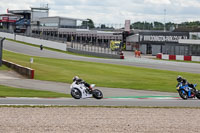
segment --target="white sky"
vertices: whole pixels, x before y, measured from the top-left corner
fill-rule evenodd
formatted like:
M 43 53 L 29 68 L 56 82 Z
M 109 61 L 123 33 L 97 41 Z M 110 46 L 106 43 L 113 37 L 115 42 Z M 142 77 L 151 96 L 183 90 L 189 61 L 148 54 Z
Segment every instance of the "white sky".
M 130 19 L 132 23 L 139 21 L 143 21 L 152 22 L 156 21 L 163 22 L 174 22 L 178 23 L 188 21 L 200 21 L 200 0 L 0 0 L 0 14 L 6 13 L 6 9 L 8 8 L 11 10 L 30 10 L 30 7 L 39 7 L 44 4 L 48 3 L 50 10 L 50 16 L 59 16 L 76 18 L 85 19 L 89 18 L 93 20 L 95 24 L 124 24 L 125 20 Z M 166 8 L 166 16 L 164 11 Z

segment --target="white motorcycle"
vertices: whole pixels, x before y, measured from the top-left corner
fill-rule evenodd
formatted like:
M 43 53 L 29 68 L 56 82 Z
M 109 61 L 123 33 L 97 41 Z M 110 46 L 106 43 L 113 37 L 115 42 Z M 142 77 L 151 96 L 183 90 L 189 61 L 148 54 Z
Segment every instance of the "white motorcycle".
M 82 83 L 77 83 L 76 81 L 72 83 L 70 87 L 71 91 L 71 96 L 76 99 L 86 98 L 90 98 L 93 97 L 97 99 L 102 99 L 103 97 L 103 95 L 101 91 L 97 89 L 94 89 L 95 85 L 96 84 L 92 84 L 89 86 L 93 89 L 91 91 Z

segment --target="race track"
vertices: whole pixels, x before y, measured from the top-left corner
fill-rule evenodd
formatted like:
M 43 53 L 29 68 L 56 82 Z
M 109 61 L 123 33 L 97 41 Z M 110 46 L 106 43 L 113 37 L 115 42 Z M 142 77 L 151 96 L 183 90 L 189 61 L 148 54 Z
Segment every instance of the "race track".
M 134 107 L 132 106 L 139 107 L 200 107 L 200 101 L 196 99 L 187 100 L 183 100 L 179 98 L 175 98 L 159 99 L 140 99 L 134 98 L 126 99 L 104 99 L 98 100 L 91 98 L 87 99 L 83 99 L 77 100 L 70 98 L 57 98 L 53 99 L 49 98 L 50 99 L 38 98 L 0 98 L 0 105 L 33 105 L 38 106 L 42 105 L 49 106 L 121 106 Z
M 152 91 L 139 91 L 126 89 L 106 88 L 98 88 L 103 91 L 105 99 L 100 100 L 90 99 L 85 99 L 77 100 L 69 98 L 67 99 L 63 98 L 53 99 L 31 98 L 0 98 L 0 105 L 68 105 L 75 106 L 79 105 L 98 106 L 143 106 L 147 107 L 151 106 L 156 107 L 154 106 L 167 107 L 200 107 L 199 100 L 195 99 L 191 100 L 183 100 L 179 98 L 177 93 L 154 92 Z M 4 49 L 15 52 L 35 56 L 64 59 L 77 60 L 92 62 L 107 63 L 112 64 L 116 64 L 149 68 L 175 71 L 195 73 L 200 73 L 200 64 L 179 62 L 164 61 L 145 58 L 134 58 L 133 54 L 129 52 L 125 54 L 125 60 L 111 59 L 93 58 L 71 55 L 57 52 L 44 49 L 42 52 L 38 47 L 33 47 L 13 42 L 9 41 L 4 41 Z M 47 90 L 65 93 L 69 93 L 69 84 L 49 82 L 45 81 L 30 80 L 26 79 L 22 79 L 18 77 L 10 78 L 5 79 L 5 75 L 4 74 L 0 80 L 0 84 L 9 86 L 26 88 L 30 89 Z M 133 96 L 146 96 L 146 98 L 137 98 Z M 123 98 L 126 96 L 130 96 L 130 98 Z M 149 96 L 158 96 L 153 98 Z

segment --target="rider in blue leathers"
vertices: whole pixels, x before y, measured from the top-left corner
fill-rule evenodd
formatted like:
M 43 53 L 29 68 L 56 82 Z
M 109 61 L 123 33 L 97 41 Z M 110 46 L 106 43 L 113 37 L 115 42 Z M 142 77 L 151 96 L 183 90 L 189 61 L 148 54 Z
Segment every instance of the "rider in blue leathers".
M 191 84 L 188 82 L 186 82 L 188 81 L 180 76 L 177 77 L 177 82 L 180 83 L 182 83 L 183 86 L 188 85 L 188 86 L 196 91 L 196 89 L 193 84 Z M 191 89 L 187 90 L 188 91 L 188 95 L 190 98 L 191 94 Z M 177 87 L 179 85 L 178 83 Z

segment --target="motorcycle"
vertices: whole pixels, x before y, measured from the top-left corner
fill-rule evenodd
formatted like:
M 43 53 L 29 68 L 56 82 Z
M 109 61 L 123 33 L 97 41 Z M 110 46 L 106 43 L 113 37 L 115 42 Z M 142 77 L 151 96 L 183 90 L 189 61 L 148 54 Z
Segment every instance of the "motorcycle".
M 177 86 L 177 90 L 179 94 L 182 99 L 187 100 L 189 98 L 193 98 L 198 97 L 196 98 L 200 99 L 200 91 L 196 89 L 189 87 L 188 84 L 184 85 L 181 83 L 180 82 Z M 194 87 L 198 86 L 196 85 L 198 84 L 194 84 Z
M 90 86 L 92 89 L 91 90 L 88 88 L 82 83 L 77 83 L 76 81 L 72 83 L 70 87 L 71 89 L 71 96 L 76 99 L 80 99 L 89 98 L 93 97 L 97 99 L 101 99 L 103 98 L 103 94 L 100 90 L 96 89 L 94 89 L 95 85 L 96 84 L 91 84 Z

